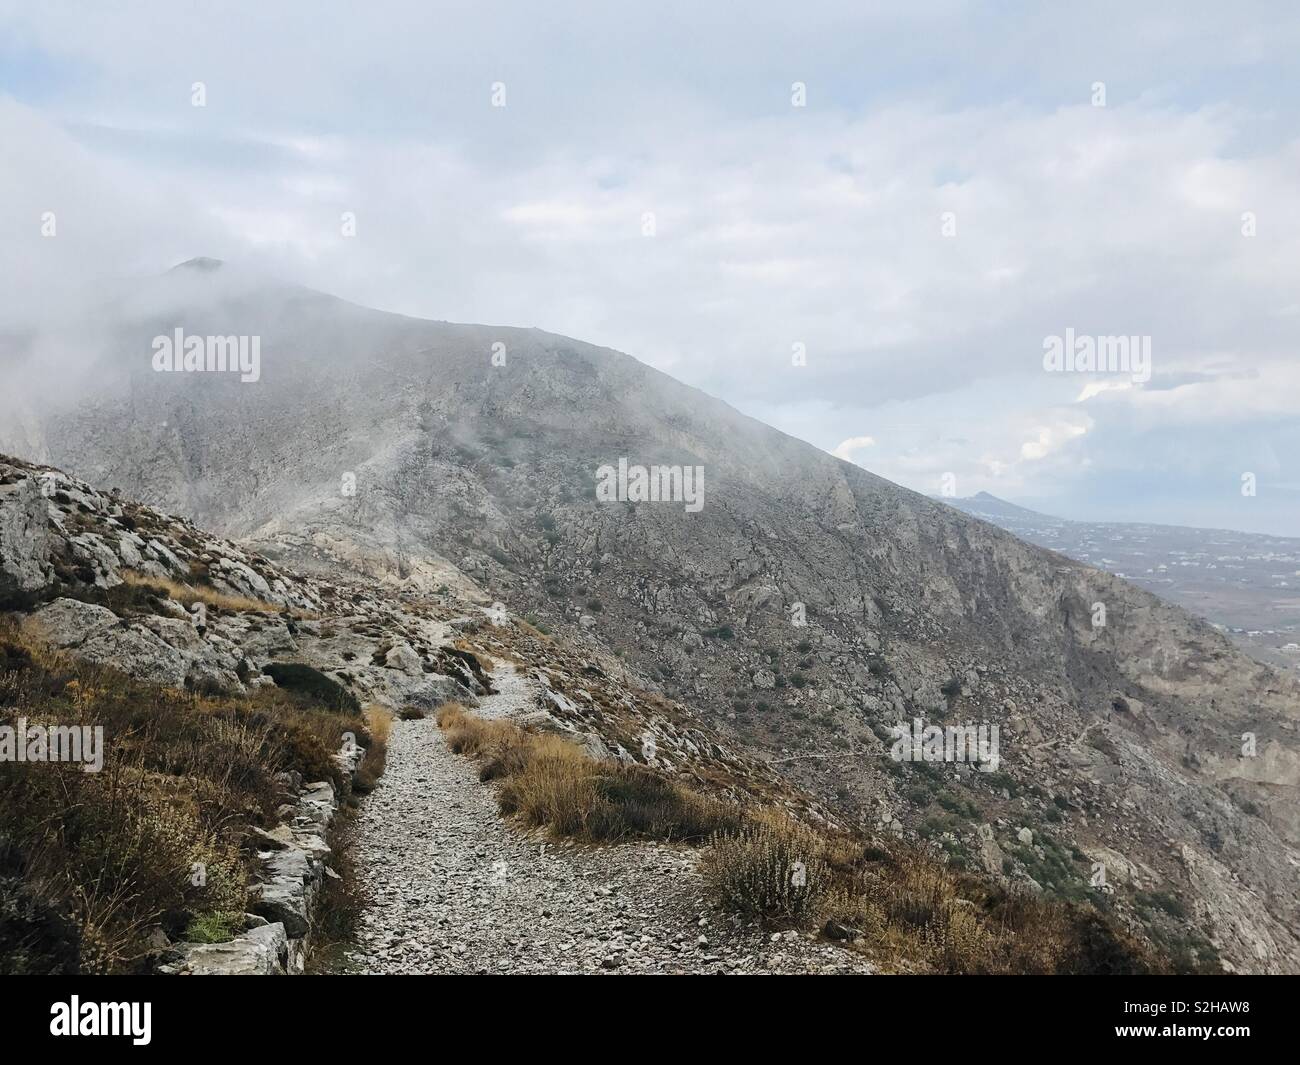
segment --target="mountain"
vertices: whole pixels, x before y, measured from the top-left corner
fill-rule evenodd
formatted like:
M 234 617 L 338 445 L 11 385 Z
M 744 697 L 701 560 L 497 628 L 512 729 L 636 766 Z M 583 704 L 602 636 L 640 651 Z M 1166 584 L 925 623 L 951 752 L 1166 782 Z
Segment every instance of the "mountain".
M 0 422 L 0 448 L 63 468 L 253 545 L 269 559 L 322 575 L 346 568 L 391 594 L 446 588 L 488 605 L 496 601 L 575 642 L 617 654 L 750 756 L 762 759 L 846 817 L 923 842 L 937 854 L 1052 895 L 1097 899 L 1186 957 L 1250 971 L 1300 971 L 1300 911 L 1293 888 L 1300 835 L 1297 683 L 1245 655 L 1209 624 L 1125 581 L 1032 544 L 940 502 L 915 494 L 783 434 L 618 352 L 535 330 L 427 321 L 362 308 L 320 293 L 239 275 L 226 267 L 170 273 L 67 323 L 55 334 L 13 336 L 2 358 L 29 382 Z M 890 726 L 918 718 L 945 725 L 998 724 L 1002 740 L 998 770 L 890 759 Z M 228 371 L 154 372 L 155 340 L 181 335 L 257 338 L 261 361 L 256 381 Z M 702 467 L 703 502 L 606 500 L 601 467 Z
M 1061 520 L 1044 515 L 1001 499 L 986 492 L 980 492 L 973 496 L 965 498 L 944 497 L 943 501 L 973 515 L 1006 527 L 1016 523 L 1030 527 L 1046 525 L 1062 524 Z
M 1011 504 L 985 492 L 968 498 L 946 498 L 944 502 L 1005 529 L 1023 539 L 1116 574 L 1216 624 L 1253 657 L 1293 674 L 1300 670 L 1300 538 L 1144 523 L 1090 522 L 1059 519 Z

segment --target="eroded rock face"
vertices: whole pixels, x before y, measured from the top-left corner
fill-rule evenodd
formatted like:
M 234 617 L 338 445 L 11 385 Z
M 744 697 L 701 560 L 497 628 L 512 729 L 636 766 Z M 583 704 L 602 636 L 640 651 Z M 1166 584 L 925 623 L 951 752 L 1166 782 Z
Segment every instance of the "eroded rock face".
M 52 538 L 47 506 L 37 481 L 30 477 L 24 477 L 14 483 L 0 483 L 0 596 L 8 596 L 15 592 L 33 592 L 46 586 L 51 578 L 51 552 Z

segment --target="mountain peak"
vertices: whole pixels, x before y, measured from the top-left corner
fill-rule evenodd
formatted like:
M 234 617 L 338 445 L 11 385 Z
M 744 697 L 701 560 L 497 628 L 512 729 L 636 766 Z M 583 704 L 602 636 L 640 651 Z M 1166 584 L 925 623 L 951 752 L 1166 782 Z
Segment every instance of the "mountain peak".
M 186 270 L 202 272 L 212 272 L 222 267 L 225 263 L 219 259 L 208 257 L 196 257 L 171 267 L 171 272 Z

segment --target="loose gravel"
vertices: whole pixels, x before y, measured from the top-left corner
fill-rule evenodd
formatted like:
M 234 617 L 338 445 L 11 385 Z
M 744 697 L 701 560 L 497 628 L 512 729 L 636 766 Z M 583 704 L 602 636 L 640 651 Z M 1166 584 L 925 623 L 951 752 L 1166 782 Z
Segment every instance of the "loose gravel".
M 598 847 L 554 842 L 500 818 L 492 785 L 478 782 L 474 762 L 449 752 L 433 717 L 393 723 L 384 777 L 359 811 L 357 862 L 362 891 L 370 900 L 356 945 L 345 953 L 345 971 L 381 974 L 460 973 L 773 973 L 870 972 L 866 959 L 795 932 L 772 933 L 743 925 L 713 908 L 705 898 L 693 851 L 673 846 L 641 843 Z M 502 663 L 495 681 L 501 693 L 484 699 L 478 711 L 486 716 L 512 716 L 534 707 L 530 681 Z

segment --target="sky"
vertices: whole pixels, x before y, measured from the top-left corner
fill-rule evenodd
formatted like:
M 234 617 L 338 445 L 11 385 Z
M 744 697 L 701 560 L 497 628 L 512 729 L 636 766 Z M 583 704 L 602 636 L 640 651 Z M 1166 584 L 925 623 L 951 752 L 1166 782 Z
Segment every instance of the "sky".
M 537 327 L 622 350 L 827 451 L 928 495 L 990 493 L 1067 518 L 1166 522 L 1300 536 L 1300 5 L 1287 2 L 1026 4 L 1005 2 L 600 3 L 192 2 L 0 3 L 0 328 L 198 255 L 240 263 L 371 306 L 434 319 Z M 1102 370 L 1044 359 L 1055 344 L 1114 357 Z

